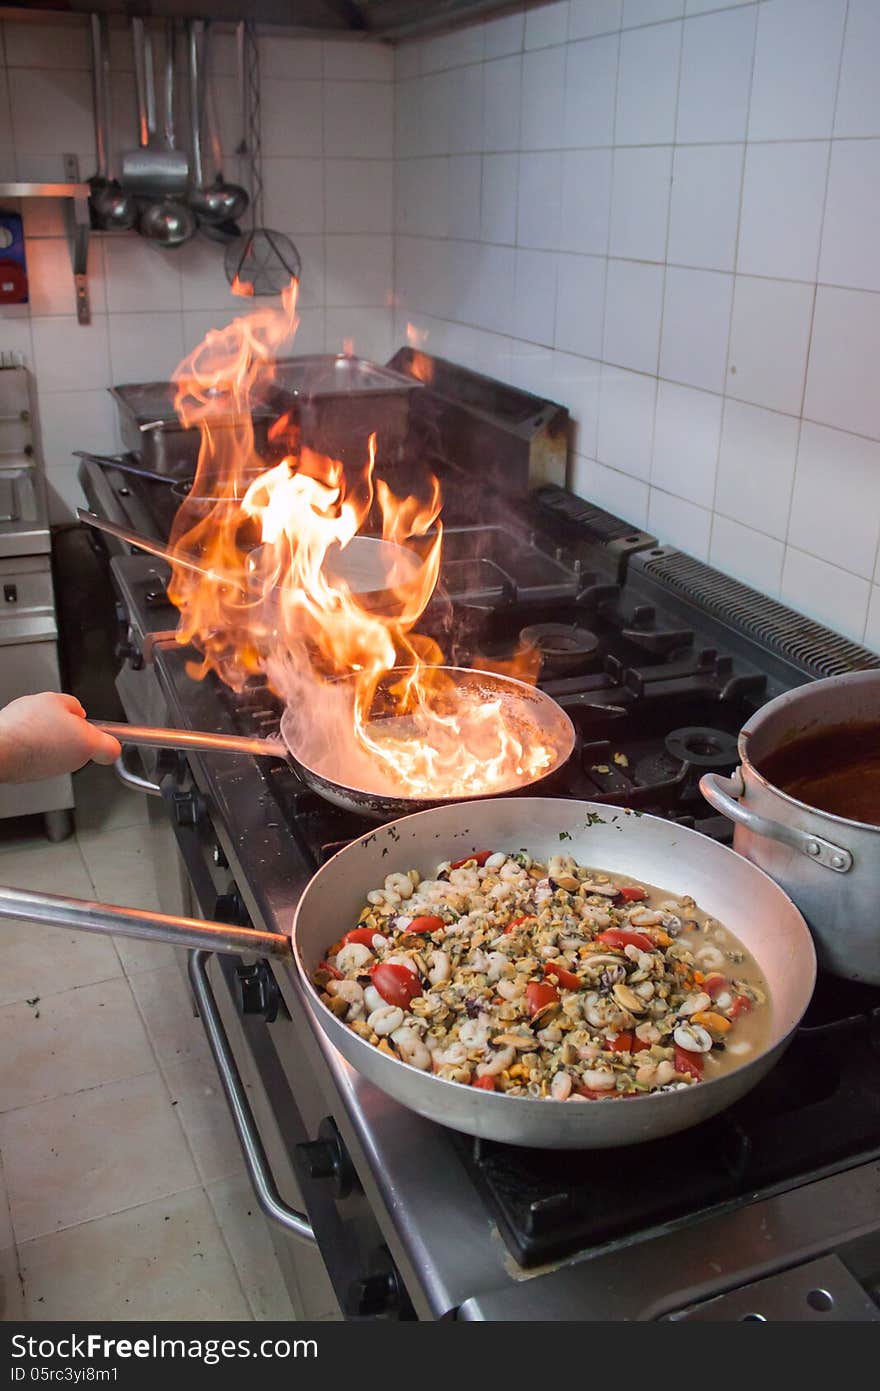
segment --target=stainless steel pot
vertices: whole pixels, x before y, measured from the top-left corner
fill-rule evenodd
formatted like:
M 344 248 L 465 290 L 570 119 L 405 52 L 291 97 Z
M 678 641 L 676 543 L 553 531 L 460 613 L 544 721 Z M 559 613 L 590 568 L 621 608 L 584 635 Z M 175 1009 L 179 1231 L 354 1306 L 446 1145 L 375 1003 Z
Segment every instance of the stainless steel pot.
M 637 816 L 599 804 L 556 799 L 516 797 L 449 805 L 408 816 L 369 832 L 340 851 L 313 878 L 298 904 L 291 937 L 117 908 L 0 887 L 0 916 L 167 941 L 221 951 L 293 957 L 306 988 L 315 1028 L 324 1032 L 352 1066 L 394 1099 L 432 1121 L 474 1135 L 527 1146 L 570 1149 L 592 1149 L 643 1142 L 686 1129 L 725 1109 L 752 1088 L 780 1057 L 809 1002 L 815 981 L 815 951 L 803 917 L 780 888 L 748 861 L 701 834 L 649 815 Z M 566 850 L 582 862 L 659 884 L 676 894 L 692 893 L 702 908 L 725 923 L 754 956 L 769 985 L 772 1013 L 766 1050 L 735 1071 L 679 1091 L 585 1104 L 488 1093 L 430 1075 L 379 1051 L 348 1028 L 323 1005 L 310 979 L 332 940 L 355 921 L 365 897 L 392 869 L 432 869 L 441 858 L 489 847 L 524 847 L 544 860 L 558 850 L 563 836 Z
M 738 736 L 740 765 L 731 778 L 709 772 L 699 782 L 703 795 L 714 808 L 735 822 L 734 848 L 779 883 L 803 912 L 815 938 L 821 965 L 840 977 L 880 985 L 880 930 L 876 901 L 880 884 L 880 827 L 830 814 L 799 801 L 768 782 L 756 765 L 782 746 L 834 726 L 879 720 L 880 714 L 880 670 L 865 670 L 813 682 L 780 695 L 751 717 Z

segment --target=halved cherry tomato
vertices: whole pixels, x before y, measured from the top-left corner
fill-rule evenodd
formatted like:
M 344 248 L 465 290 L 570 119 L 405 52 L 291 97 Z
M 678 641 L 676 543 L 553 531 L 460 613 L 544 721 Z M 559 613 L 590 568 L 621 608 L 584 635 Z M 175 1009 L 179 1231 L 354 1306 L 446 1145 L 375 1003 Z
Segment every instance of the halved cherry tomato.
M 582 1085 L 576 1084 L 573 1088 L 573 1093 L 591 1100 L 613 1097 L 616 1093 L 611 1090 L 596 1090 L 588 1088 Z
M 344 978 L 342 973 L 327 961 L 324 960 L 319 963 L 318 970 L 327 972 L 333 979 L 340 980 Z
M 362 927 L 353 930 L 346 934 L 342 940 L 342 945 L 353 943 L 361 944 L 371 948 L 374 936 L 376 936 L 378 931 L 375 927 Z
M 522 915 L 511 920 L 504 929 L 505 934 L 509 933 L 522 923 L 528 921 L 531 915 Z
M 702 1080 L 703 1072 L 703 1062 L 700 1054 L 681 1048 L 675 1044 L 674 1049 L 674 1064 L 676 1072 L 683 1075 L 689 1074 L 695 1077 L 698 1081 Z
M 449 868 L 454 869 L 461 868 L 470 861 L 476 861 L 477 865 L 481 867 L 485 866 L 487 860 L 493 852 L 488 849 L 483 851 L 475 852 L 458 861 L 451 864 Z
M 729 987 L 729 981 L 723 975 L 716 973 L 710 973 L 702 982 L 702 989 L 714 1000 Z
M 373 986 L 387 1003 L 406 1009 L 414 998 L 422 993 L 422 987 L 415 972 L 398 963 L 380 962 L 373 967 L 370 973 Z
M 750 1012 L 752 1008 L 752 1003 L 750 999 L 742 994 L 735 997 L 735 998 L 728 1012 L 730 1019 L 736 1019 L 740 1014 Z
M 474 1087 L 485 1090 L 494 1092 L 496 1089 L 495 1078 L 490 1075 L 484 1075 L 474 1079 L 471 1084 Z
M 607 945 L 622 948 L 629 945 L 637 947 L 640 951 L 649 952 L 656 950 L 656 943 L 646 935 L 635 931 L 613 928 L 600 933 L 597 939 Z
M 558 962 L 547 962 L 544 967 L 545 975 L 551 975 L 555 977 L 559 985 L 566 989 L 573 990 L 580 990 L 586 983 L 583 979 Z
M 526 987 L 526 1004 L 530 1016 L 534 1016 L 546 1006 L 559 1000 L 558 992 L 552 985 L 538 982 L 530 982 Z
M 441 917 L 434 915 L 422 915 L 412 919 L 404 930 L 404 934 L 429 934 L 443 927 L 444 923 Z
M 633 1031 L 622 1031 L 615 1040 L 607 1040 L 605 1045 L 608 1050 L 616 1052 L 622 1052 L 626 1051 L 635 1054 L 650 1047 L 650 1045 L 637 1038 Z
M 619 889 L 619 895 L 622 900 L 626 902 L 638 902 L 647 899 L 647 892 L 644 888 L 636 886 L 621 886 Z

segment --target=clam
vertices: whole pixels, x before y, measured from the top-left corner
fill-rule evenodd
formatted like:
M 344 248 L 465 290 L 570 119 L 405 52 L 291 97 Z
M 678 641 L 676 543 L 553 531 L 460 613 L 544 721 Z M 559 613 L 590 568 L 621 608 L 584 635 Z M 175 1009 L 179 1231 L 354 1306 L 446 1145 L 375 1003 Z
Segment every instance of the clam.
M 550 886 L 573 893 L 580 889 L 581 885 L 574 875 L 566 873 L 562 873 L 550 877 Z
M 513 1032 L 508 1032 L 495 1037 L 491 1040 L 493 1047 L 505 1048 L 509 1047 L 521 1051 L 534 1051 L 535 1045 L 534 1037 Z
M 560 1001 L 550 1001 L 533 1015 L 531 1019 L 531 1026 L 536 1031 L 542 1029 L 560 1014 L 562 1007 Z
M 644 1013 L 646 1008 L 646 1001 L 638 996 L 633 990 L 623 983 L 615 983 L 612 988 L 612 993 L 617 1003 L 630 1014 L 637 1015 Z
M 606 968 L 623 964 L 620 954 L 602 953 L 594 953 L 580 960 L 589 975 L 600 975 Z
M 673 1035 L 674 1041 L 679 1047 L 689 1052 L 704 1053 L 711 1051 L 713 1044 L 711 1036 L 705 1028 L 694 1024 L 683 1024 L 676 1028 Z
M 586 894 L 596 894 L 608 897 L 615 898 L 618 896 L 619 890 L 613 885 L 609 883 L 598 883 L 590 880 L 586 880 L 581 882 L 579 886 L 582 892 Z

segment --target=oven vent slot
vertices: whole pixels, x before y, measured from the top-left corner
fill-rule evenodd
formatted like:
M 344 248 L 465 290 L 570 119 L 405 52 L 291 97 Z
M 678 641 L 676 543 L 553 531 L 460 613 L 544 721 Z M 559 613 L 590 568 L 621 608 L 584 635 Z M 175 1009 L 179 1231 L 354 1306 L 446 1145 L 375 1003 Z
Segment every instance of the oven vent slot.
M 684 553 L 668 547 L 632 558 L 629 563 L 683 598 L 707 610 L 725 623 L 814 676 L 821 678 L 863 669 L 880 667 L 879 656 L 738 581 Z

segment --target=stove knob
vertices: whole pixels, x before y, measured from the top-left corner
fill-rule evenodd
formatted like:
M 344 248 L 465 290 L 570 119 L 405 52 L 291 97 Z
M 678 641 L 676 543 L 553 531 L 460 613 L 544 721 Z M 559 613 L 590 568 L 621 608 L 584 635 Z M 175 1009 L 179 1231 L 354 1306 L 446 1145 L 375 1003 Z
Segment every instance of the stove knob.
M 347 1316 L 371 1318 L 401 1312 L 406 1303 L 398 1273 L 392 1262 L 389 1254 L 384 1249 L 379 1255 L 380 1262 L 387 1268 L 353 1279 L 346 1292 L 344 1312 Z
M 132 670 L 141 670 L 143 666 L 143 656 L 132 639 L 131 632 L 130 630 L 118 639 L 114 647 L 114 655 L 120 663 L 128 662 Z
M 357 1175 L 334 1121 L 331 1117 L 325 1117 L 319 1126 L 318 1137 L 312 1141 L 299 1143 L 296 1147 L 298 1157 L 302 1160 L 304 1168 L 310 1179 L 332 1179 L 334 1183 L 335 1197 L 346 1198 L 358 1184 Z
M 237 889 L 233 888 L 230 892 L 219 895 L 216 900 L 213 914 L 214 918 L 222 922 L 239 926 L 251 926 L 251 920 L 246 907 Z
M 275 978 L 267 964 L 263 961 L 238 969 L 237 974 L 240 995 L 239 1004 L 243 1014 L 261 1014 L 267 1023 L 271 1023 L 277 1018 L 280 994 Z
M 173 793 L 172 800 L 175 821 L 178 826 L 188 828 L 197 828 L 205 816 L 205 805 L 203 799 L 195 789 L 187 791 L 178 791 Z

